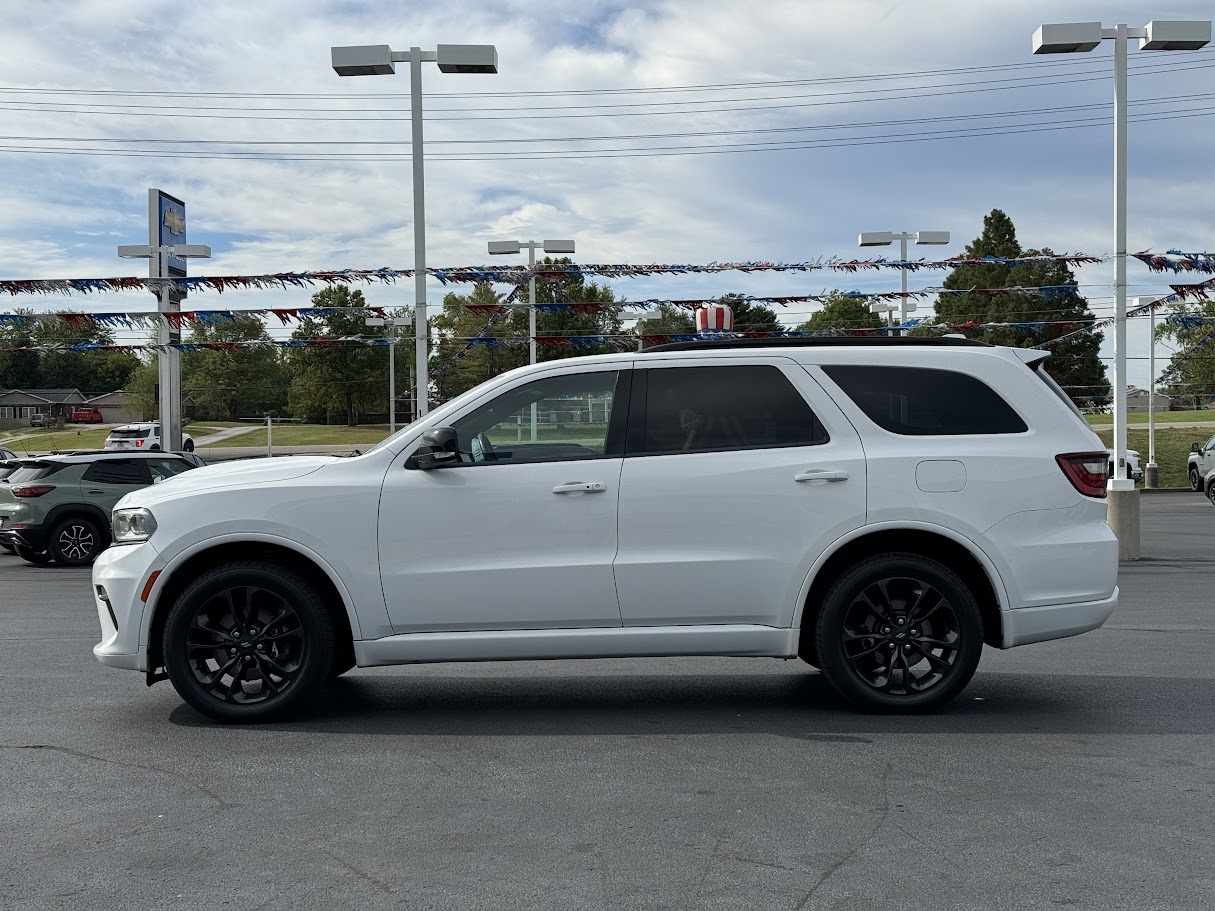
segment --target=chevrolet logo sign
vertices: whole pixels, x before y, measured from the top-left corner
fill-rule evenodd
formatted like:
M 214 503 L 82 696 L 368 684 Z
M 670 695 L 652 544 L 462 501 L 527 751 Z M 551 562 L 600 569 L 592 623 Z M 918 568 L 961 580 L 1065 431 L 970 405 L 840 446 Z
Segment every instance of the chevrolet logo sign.
M 182 235 L 186 224 L 183 214 L 172 208 L 167 208 L 164 214 L 163 223 L 173 235 Z

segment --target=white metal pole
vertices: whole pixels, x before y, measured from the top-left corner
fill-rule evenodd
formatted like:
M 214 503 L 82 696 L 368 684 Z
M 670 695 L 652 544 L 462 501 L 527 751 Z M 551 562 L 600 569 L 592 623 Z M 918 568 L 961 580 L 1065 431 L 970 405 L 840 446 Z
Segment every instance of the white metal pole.
M 1155 331 L 1156 311 L 1153 307 L 1150 312 L 1149 368 L 1150 376 L 1149 403 L 1149 455 L 1148 468 L 1156 470 L 1155 445 L 1155 406 L 1156 384 L 1155 359 Z
M 424 194 L 422 98 L 422 50 L 411 46 L 410 53 L 413 194 L 415 291 L 415 354 L 417 378 L 417 408 L 419 418 L 428 412 L 428 323 L 427 319 Z
M 395 399 L 395 367 L 396 329 L 395 319 L 390 318 L 388 323 L 389 331 L 389 347 L 390 351 L 389 372 L 389 380 L 390 394 L 389 401 L 390 435 L 395 433 L 396 416 Z
M 1127 435 L 1126 364 L 1126 344 L 1127 160 L 1127 25 L 1118 24 L 1114 41 L 1114 91 L 1115 97 L 1114 126 L 1114 161 L 1115 179 L 1114 202 L 1115 237 L 1115 333 L 1114 397 L 1114 481 L 1127 480 L 1126 461 Z
M 908 318 L 907 303 L 908 277 L 906 267 L 899 270 L 901 274 L 900 289 L 902 293 L 900 300 L 900 325 L 906 324 Z M 907 244 L 908 236 L 905 232 L 900 235 L 900 252 L 901 260 L 905 263 L 907 260 Z M 906 334 L 906 330 L 900 330 L 900 335 Z
M 536 243 L 533 241 L 528 243 L 529 253 L 529 267 L 532 273 L 529 279 L 529 363 L 534 365 L 537 361 L 537 345 L 536 336 L 537 332 L 536 287 L 536 281 L 534 272 Z M 537 403 L 532 401 L 530 408 L 530 439 L 534 444 L 538 439 L 538 426 Z
M 272 457 L 272 418 L 268 413 L 266 417 L 267 441 L 267 457 Z

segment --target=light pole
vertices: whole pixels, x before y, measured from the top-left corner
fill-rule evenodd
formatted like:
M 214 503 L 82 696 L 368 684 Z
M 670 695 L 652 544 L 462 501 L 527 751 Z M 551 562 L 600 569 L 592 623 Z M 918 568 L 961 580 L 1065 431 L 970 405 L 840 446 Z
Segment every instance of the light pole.
M 424 51 L 417 46 L 405 51 L 393 51 L 388 45 L 331 47 L 331 64 L 338 76 L 382 75 L 395 74 L 395 62 L 410 63 L 411 99 L 414 240 L 416 355 L 418 416 L 426 415 L 428 408 L 428 331 L 426 293 L 422 95 L 421 84 L 421 63 L 434 61 L 443 73 L 497 73 L 497 52 L 493 45 L 440 45 L 433 51 Z
M 1156 404 L 1155 335 L 1156 309 L 1152 307 L 1150 311 L 1149 360 L 1149 372 L 1150 376 L 1149 391 L 1149 458 L 1144 470 L 1144 488 L 1153 489 L 1158 487 L 1158 468 L 1155 457 L 1155 418 Z M 1134 298 L 1134 305 L 1136 309 L 1154 301 L 1150 298 Z
M 1107 484 L 1107 519 L 1119 542 L 1120 560 L 1137 560 L 1141 555 L 1138 493 L 1132 480 L 1127 477 L 1126 359 L 1127 159 L 1127 47 L 1129 37 L 1142 39 L 1141 50 L 1194 50 L 1206 46 L 1211 40 L 1211 21 L 1153 21 L 1138 29 L 1122 24 L 1104 29 L 1100 22 L 1042 24 L 1034 33 L 1032 41 L 1033 54 L 1090 52 L 1107 39 L 1114 40 L 1114 205 L 1115 259 L 1114 444 L 1114 475 Z
M 365 317 L 365 325 L 373 327 L 386 327 L 388 332 L 389 362 L 389 400 L 390 436 L 395 434 L 396 428 L 395 357 L 395 350 L 397 343 L 396 329 L 398 325 L 409 326 L 413 320 L 409 317 L 389 317 Z
M 575 242 L 571 240 L 545 240 L 540 242 L 534 241 L 512 241 L 488 242 L 488 253 L 492 255 L 503 255 L 518 254 L 526 246 L 529 256 L 529 268 L 532 272 L 529 281 L 529 364 L 535 364 L 537 359 L 536 329 L 536 281 L 534 273 L 536 248 L 542 248 L 546 253 L 571 254 L 575 253 Z
M 863 247 L 872 246 L 889 246 L 897 239 L 900 243 L 900 259 L 905 262 L 907 258 L 907 241 L 914 240 L 917 245 L 947 245 L 950 241 L 950 233 L 946 231 L 920 231 L 918 232 L 862 232 L 858 239 L 858 245 Z M 916 309 L 916 304 L 909 304 L 907 296 L 908 269 L 899 269 L 901 276 L 900 289 L 902 293 L 899 307 L 901 324 L 906 324 L 908 317 L 908 313 Z M 871 312 L 882 310 L 892 312 L 894 308 L 883 305 L 871 305 Z
M 641 337 L 641 325 L 644 321 L 661 318 L 663 315 L 662 311 L 658 309 L 647 309 L 629 315 L 635 317 L 636 321 L 634 326 L 634 330 L 638 335 L 638 351 L 644 350 L 644 341 Z
M 575 242 L 571 240 L 545 240 L 541 242 L 531 241 L 512 241 L 488 242 L 488 253 L 492 255 L 518 254 L 525 246 L 528 250 L 529 258 L 529 268 L 532 273 L 529 278 L 529 364 L 535 364 L 537 360 L 537 324 L 535 262 L 535 250 L 541 246 L 546 253 L 556 253 L 571 254 L 575 252 Z M 537 404 L 533 402 L 530 408 L 530 442 L 537 442 L 538 428 Z
M 181 400 L 179 351 L 163 350 L 158 353 L 158 405 L 161 445 L 170 451 L 179 451 L 182 447 Z M 156 245 L 118 245 L 117 250 L 118 257 L 156 260 L 152 271 L 162 277 L 169 275 L 168 264 L 170 257 L 185 258 L 209 258 L 211 254 L 210 246 L 195 244 Z M 172 294 L 166 286 L 157 295 L 158 311 L 162 316 L 157 329 L 158 343 L 165 346 L 172 341 L 172 328 L 163 314 L 179 308 L 172 304 Z

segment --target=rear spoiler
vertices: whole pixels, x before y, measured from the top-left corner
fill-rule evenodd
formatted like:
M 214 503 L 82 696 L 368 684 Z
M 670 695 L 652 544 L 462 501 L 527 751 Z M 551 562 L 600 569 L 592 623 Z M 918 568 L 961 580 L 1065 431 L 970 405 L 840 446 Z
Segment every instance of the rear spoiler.
M 1050 356 L 1050 352 L 1045 350 L 1033 348 L 1013 348 L 1011 349 L 1023 363 L 1032 368 L 1040 363 Z

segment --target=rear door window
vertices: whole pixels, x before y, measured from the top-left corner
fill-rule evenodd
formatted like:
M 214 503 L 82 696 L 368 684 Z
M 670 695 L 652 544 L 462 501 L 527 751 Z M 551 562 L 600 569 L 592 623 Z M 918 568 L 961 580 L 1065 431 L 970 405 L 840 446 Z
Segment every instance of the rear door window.
M 1024 433 L 1029 429 L 1024 421 L 1000 395 L 984 382 L 970 375 L 954 371 L 930 368 L 846 365 L 824 365 L 822 369 L 864 413 L 867 417 L 884 430 L 901 435 L 959 435 Z
M 139 485 L 146 485 L 150 483 L 150 478 L 145 467 L 140 462 L 130 459 L 108 459 L 97 461 L 90 466 L 83 477 L 83 480 L 100 484 Z

